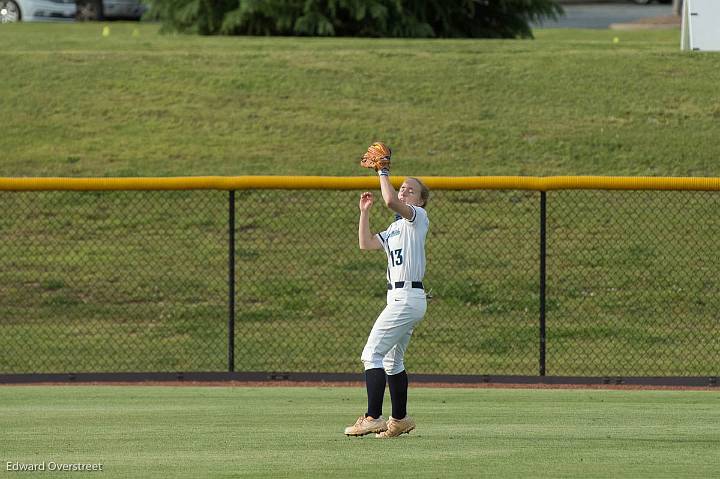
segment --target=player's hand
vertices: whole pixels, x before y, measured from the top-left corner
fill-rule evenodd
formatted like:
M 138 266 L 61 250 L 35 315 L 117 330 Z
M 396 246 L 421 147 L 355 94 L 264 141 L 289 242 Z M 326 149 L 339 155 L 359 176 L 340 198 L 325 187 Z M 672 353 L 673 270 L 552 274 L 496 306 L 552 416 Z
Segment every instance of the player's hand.
M 373 194 L 369 192 L 363 192 L 360 198 L 359 207 L 361 211 L 368 211 L 373 204 L 374 200 Z

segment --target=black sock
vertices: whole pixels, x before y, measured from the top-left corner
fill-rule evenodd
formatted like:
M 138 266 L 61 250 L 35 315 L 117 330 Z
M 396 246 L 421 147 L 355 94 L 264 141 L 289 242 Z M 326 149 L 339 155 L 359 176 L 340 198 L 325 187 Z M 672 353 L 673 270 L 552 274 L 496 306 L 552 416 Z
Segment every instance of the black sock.
M 374 418 L 379 418 L 382 413 L 382 405 L 385 391 L 386 381 L 386 376 L 383 368 L 375 368 L 365 370 L 366 385 L 367 389 L 368 405 L 366 416 L 371 416 Z
M 387 378 L 390 391 L 392 406 L 392 417 L 396 419 L 403 419 L 407 414 L 408 377 L 406 371 L 403 370 L 402 372 L 394 375 L 388 375 Z

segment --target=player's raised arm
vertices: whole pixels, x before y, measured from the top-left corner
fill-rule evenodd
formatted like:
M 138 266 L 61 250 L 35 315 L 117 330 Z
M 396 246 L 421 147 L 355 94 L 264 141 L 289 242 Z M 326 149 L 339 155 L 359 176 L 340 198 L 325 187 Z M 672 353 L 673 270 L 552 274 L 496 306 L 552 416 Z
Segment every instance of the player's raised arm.
M 365 192 L 361 196 L 359 204 L 360 212 L 359 227 L 358 231 L 359 237 L 359 246 L 361 250 L 369 250 L 382 249 L 382 245 L 376 236 L 370 232 L 369 217 L 369 211 L 374 201 L 373 195 L 369 192 Z
M 414 218 L 414 210 L 406 204 L 404 200 L 398 196 L 389 180 L 389 171 L 391 155 L 392 153 L 390 148 L 382 142 L 376 142 L 371 145 L 361 159 L 361 166 L 373 169 L 377 172 L 380 178 L 380 182 L 383 199 L 387 207 L 403 217 L 412 221 Z
M 414 211 L 403 201 L 397 195 L 389 179 L 389 170 L 386 168 L 379 171 L 380 182 L 382 194 L 386 206 L 406 219 L 410 220 L 414 219 Z M 406 188 L 405 184 L 400 188 Z

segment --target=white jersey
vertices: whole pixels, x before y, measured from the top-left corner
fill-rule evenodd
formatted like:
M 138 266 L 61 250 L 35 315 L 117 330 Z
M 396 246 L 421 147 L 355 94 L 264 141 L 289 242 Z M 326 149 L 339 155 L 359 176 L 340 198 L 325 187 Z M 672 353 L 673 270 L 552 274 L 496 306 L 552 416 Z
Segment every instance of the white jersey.
M 387 281 L 393 283 L 400 281 L 422 281 L 425 273 L 426 260 L 425 253 L 425 241 L 429 226 L 429 220 L 426 212 L 422 207 L 409 205 L 414 214 L 410 220 L 401 217 L 390 225 L 388 229 L 376 235 L 385 249 L 388 260 Z

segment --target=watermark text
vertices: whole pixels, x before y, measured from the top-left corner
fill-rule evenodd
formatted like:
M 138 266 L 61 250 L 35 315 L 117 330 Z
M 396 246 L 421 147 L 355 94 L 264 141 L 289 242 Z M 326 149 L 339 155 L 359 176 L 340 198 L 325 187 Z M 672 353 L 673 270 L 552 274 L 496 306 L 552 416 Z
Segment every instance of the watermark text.
M 100 463 L 61 463 L 52 461 L 36 463 L 28 463 L 12 462 L 8 461 L 6 464 L 6 471 L 13 472 L 27 472 L 31 471 L 54 472 L 102 472 L 104 469 L 104 465 Z

